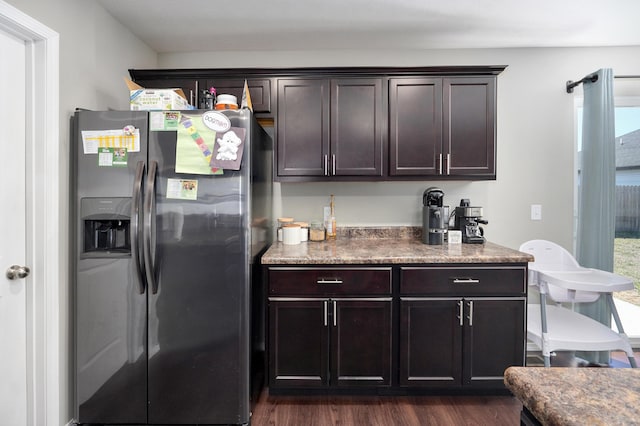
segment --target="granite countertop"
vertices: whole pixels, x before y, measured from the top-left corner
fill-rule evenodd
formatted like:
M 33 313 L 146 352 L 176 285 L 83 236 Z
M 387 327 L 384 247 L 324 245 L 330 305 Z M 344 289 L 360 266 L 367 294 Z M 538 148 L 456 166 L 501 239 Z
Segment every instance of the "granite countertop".
M 621 368 L 617 369 L 610 368 L 510 367 L 505 372 L 505 385 L 543 425 L 640 425 L 640 369 Z
M 421 240 L 421 228 L 411 227 L 385 227 L 381 228 L 338 228 L 337 240 L 318 242 L 307 241 L 296 245 L 286 245 L 280 242 L 273 244 L 262 257 L 261 263 L 266 265 L 291 264 L 409 264 L 432 263 L 526 263 L 534 260 L 531 255 L 489 242 L 482 244 L 457 244 L 431 245 L 423 244 Z

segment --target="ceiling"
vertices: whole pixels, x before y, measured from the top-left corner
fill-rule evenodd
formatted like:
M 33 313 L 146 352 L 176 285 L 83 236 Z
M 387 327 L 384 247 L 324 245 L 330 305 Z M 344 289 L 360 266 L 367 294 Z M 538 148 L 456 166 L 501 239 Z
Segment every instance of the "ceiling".
M 97 0 L 108 12 L 158 53 L 236 50 L 397 49 L 543 47 L 608 46 L 640 45 L 640 0 L 537 0 L 533 1 L 511 0 L 211 0 Z

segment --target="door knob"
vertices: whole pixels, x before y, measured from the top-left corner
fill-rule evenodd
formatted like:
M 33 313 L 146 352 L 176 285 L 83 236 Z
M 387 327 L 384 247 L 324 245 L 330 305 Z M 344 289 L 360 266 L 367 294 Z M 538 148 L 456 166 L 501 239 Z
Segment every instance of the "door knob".
M 13 280 L 25 278 L 29 275 L 30 271 L 30 269 L 25 266 L 13 265 L 8 268 L 6 272 L 6 276 L 9 280 Z

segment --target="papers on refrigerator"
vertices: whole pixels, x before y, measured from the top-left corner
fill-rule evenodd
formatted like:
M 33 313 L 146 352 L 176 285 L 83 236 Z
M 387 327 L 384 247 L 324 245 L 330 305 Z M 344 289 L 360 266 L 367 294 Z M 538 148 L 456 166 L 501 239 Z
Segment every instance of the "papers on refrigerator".
M 230 127 L 230 120 L 220 112 L 208 111 L 203 114 L 182 114 L 180 118 L 180 125 L 178 126 L 176 148 L 176 173 L 183 173 L 208 175 L 223 174 L 223 169 L 230 170 L 239 170 L 240 168 L 244 149 L 246 128 Z M 220 123 L 226 123 L 226 126 L 219 126 Z M 217 125 L 211 125 L 212 121 Z
M 191 179 L 182 179 L 168 178 L 167 181 L 167 189 L 166 198 L 170 199 L 193 200 L 197 200 L 198 181 Z
M 140 134 L 139 129 L 122 129 L 108 130 L 82 131 L 83 150 L 84 154 L 98 154 L 98 148 L 126 148 L 127 152 L 140 152 Z

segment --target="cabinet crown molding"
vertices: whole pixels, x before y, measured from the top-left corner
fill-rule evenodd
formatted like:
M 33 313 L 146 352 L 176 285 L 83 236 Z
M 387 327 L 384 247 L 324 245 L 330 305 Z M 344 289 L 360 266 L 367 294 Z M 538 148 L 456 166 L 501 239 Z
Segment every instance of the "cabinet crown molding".
M 419 75 L 424 76 L 434 75 L 441 76 L 490 75 L 499 75 L 508 65 L 472 65 L 470 66 L 434 66 L 412 67 L 311 67 L 289 68 L 210 68 L 164 69 L 128 69 L 132 80 L 155 79 L 200 78 L 205 75 L 209 78 L 220 76 L 228 77 L 232 75 L 242 78 L 259 77 L 268 77 L 327 76 L 364 76 L 368 75 L 385 76 L 400 76 L 404 75 L 413 76 Z

